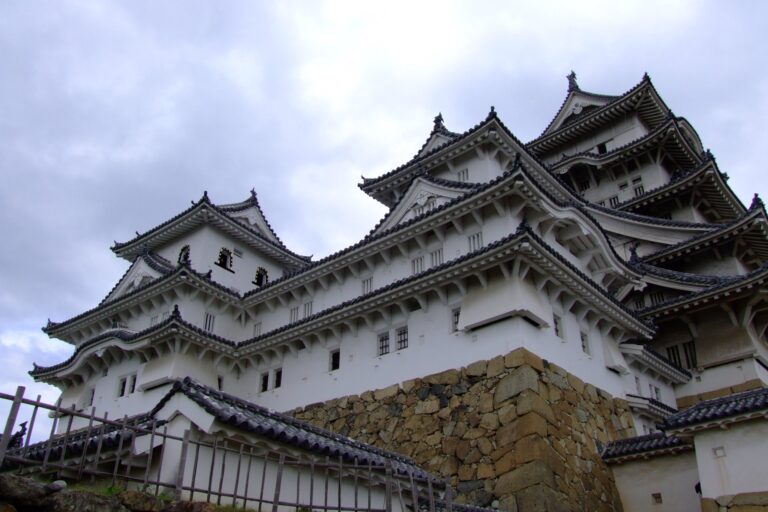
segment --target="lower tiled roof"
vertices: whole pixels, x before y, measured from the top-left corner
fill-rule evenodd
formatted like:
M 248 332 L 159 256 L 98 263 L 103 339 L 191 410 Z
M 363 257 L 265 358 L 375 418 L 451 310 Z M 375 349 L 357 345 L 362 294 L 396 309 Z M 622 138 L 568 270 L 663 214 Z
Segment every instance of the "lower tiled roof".
M 382 468 L 387 460 L 391 462 L 393 470 L 398 473 L 435 481 L 442 481 L 418 466 L 408 457 L 381 449 L 317 427 L 284 414 L 277 413 L 239 398 L 213 389 L 186 376 L 184 380 L 175 382 L 172 388 L 155 407 L 150 414 L 155 415 L 174 394 L 181 393 L 200 406 L 221 422 L 265 437 L 280 442 L 324 456 L 341 457 L 347 461 Z
M 672 430 L 712 421 L 765 410 L 768 412 L 768 388 L 760 388 L 754 390 L 702 402 L 668 417 L 660 427 L 664 430 Z
M 624 439 L 612 442 L 606 446 L 601 455 L 604 460 L 608 460 L 640 455 L 652 452 L 657 452 L 661 450 L 668 451 L 672 449 L 688 449 L 693 448 L 691 444 L 677 437 L 672 436 L 668 436 L 661 432 L 657 432 L 652 434 Z

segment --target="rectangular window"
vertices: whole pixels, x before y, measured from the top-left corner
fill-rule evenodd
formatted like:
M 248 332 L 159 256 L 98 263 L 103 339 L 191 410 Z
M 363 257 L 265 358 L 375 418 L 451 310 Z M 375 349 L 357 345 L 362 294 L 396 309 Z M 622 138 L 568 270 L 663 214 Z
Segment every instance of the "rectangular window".
M 158 322 L 158 317 L 157 315 L 150 317 L 150 326 L 153 326 L 157 324 Z
M 590 350 L 589 341 L 587 333 L 581 331 L 580 336 L 581 344 L 583 352 L 589 355 L 590 354 Z
M 553 328 L 556 335 L 557 336 L 562 339 L 564 338 L 563 334 L 562 325 L 562 320 L 560 316 L 554 313 L 553 318 Z
M 458 331 L 458 327 L 460 316 L 461 309 L 460 307 L 458 308 L 454 308 L 451 313 L 452 331 L 453 332 L 454 332 Z
M 273 387 L 276 389 L 281 387 L 282 381 L 282 370 L 283 369 L 279 368 L 275 370 L 274 371 L 274 383 Z
M 204 321 L 204 330 L 208 332 L 213 332 L 215 319 L 215 315 L 206 312 L 205 314 Z
M 609 205 L 612 207 L 614 207 L 618 205 L 619 204 L 619 200 L 617 196 L 613 196 L 609 198 Z
M 464 168 L 466 169 L 459 170 L 457 173 L 457 181 L 462 182 L 467 182 L 468 180 L 468 168 Z
M 137 376 L 138 375 L 134 374 L 128 377 L 128 393 L 132 395 L 135 391 L 136 381 Z
M 628 184 L 627 182 L 623 182 L 619 184 L 619 190 L 624 190 L 628 188 Z
M 634 302 L 635 308 L 636 309 L 642 309 L 645 305 L 644 301 L 644 297 L 640 296 L 640 297 L 635 298 Z
M 87 403 L 86 405 L 89 407 L 93 406 L 95 395 L 95 388 L 91 388 L 89 391 Z
M 118 393 L 118 397 L 122 397 L 126 395 L 126 391 L 127 379 L 126 377 L 122 377 L 119 382 Z
M 635 197 L 642 195 L 644 193 L 644 189 L 643 185 L 639 185 L 639 186 L 634 187 L 634 193 Z
M 596 147 L 598 154 L 603 154 L 607 153 L 607 148 L 606 143 L 601 143 L 596 146 Z
M 649 391 L 649 398 L 653 398 L 654 394 L 654 388 L 653 384 L 649 383 L 648 385 Z
M 671 346 L 666 348 L 667 357 L 671 362 L 680 367 L 682 366 L 680 357 L 679 346 Z
M 290 317 L 289 321 L 292 323 L 297 321 L 299 317 L 299 307 L 297 306 L 290 309 Z
M 469 251 L 472 252 L 479 250 L 483 246 L 482 236 L 482 232 L 479 232 L 468 236 Z
M 223 389 L 223 377 L 221 376 L 217 376 L 217 387 L 218 391 L 222 391 Z
M 253 337 L 261 335 L 262 327 L 262 322 L 259 321 L 254 324 L 253 333 Z
M 660 388 L 657 386 L 653 386 L 653 396 L 656 400 L 661 401 L 661 397 Z
M 260 391 L 262 392 L 266 392 L 269 388 L 269 373 L 263 373 L 262 375 L 261 373 L 260 386 Z
M 401 350 L 408 347 L 408 327 L 406 326 L 398 329 L 397 328 L 396 335 L 397 350 Z
M 311 300 L 303 305 L 303 318 L 306 318 L 312 315 L 313 302 Z
M 664 302 L 664 293 L 659 291 L 651 293 L 651 301 L 652 305 L 656 305 L 661 303 Z
M 430 266 L 433 267 L 443 264 L 443 249 L 441 248 L 430 252 Z
M 683 344 L 683 348 L 685 359 L 686 368 L 690 369 L 698 367 L 697 361 L 697 357 L 696 353 L 695 342 L 692 340 Z
M 590 187 L 590 181 L 588 180 L 584 180 L 578 183 L 578 190 L 581 192 L 588 190 Z
M 424 267 L 424 259 L 423 255 L 418 257 L 414 258 L 411 260 L 412 270 L 412 274 L 417 274 L 422 272 Z
M 371 292 L 372 290 L 372 277 L 370 277 L 362 280 L 362 292 L 363 294 L 367 294 Z
M 330 371 L 334 371 L 339 369 L 340 365 L 340 350 L 335 350 L 330 353 Z
M 389 332 L 385 332 L 378 335 L 378 355 L 381 356 L 389 353 Z
M 638 376 L 635 376 L 635 382 L 636 390 L 638 395 L 642 395 L 642 391 L 640 379 Z

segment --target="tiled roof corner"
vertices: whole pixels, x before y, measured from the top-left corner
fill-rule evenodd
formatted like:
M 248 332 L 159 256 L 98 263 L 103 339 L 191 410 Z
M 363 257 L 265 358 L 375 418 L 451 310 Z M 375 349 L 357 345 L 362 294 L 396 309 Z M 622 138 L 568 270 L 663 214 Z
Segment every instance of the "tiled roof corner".
M 692 450 L 694 446 L 687 441 L 674 436 L 668 436 L 661 432 L 614 441 L 606 446 L 601 455 L 604 461 L 609 461 L 624 458 L 635 458 L 642 455 L 647 456 L 651 454 L 663 454 L 675 451 Z
M 679 412 L 666 418 L 660 428 L 666 431 L 671 431 L 699 426 L 719 420 L 736 419 L 736 417 L 758 412 L 768 413 L 768 388 L 759 388 L 753 390 L 701 402 L 685 410 Z

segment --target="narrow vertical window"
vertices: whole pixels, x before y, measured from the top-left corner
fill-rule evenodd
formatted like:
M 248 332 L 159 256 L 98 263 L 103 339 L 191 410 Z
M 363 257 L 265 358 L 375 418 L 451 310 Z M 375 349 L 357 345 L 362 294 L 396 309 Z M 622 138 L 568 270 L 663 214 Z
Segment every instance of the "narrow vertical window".
M 553 318 L 553 328 L 556 335 L 560 338 L 564 338 L 563 334 L 562 325 L 562 320 L 560 316 L 554 313 Z
M 313 307 L 313 303 L 314 302 L 310 301 L 308 302 L 303 304 L 303 318 L 307 318 L 307 317 L 311 316 Z
M 679 367 L 682 367 L 681 362 L 679 349 L 676 345 L 674 346 L 670 346 L 666 348 L 667 358 L 674 364 Z
M 279 368 L 274 371 L 274 388 L 280 388 L 282 383 L 282 370 L 283 369 Z
M 401 350 L 408 347 L 408 327 L 406 326 L 398 329 L 397 328 L 396 335 L 397 350 Z
M 458 331 L 458 327 L 459 323 L 461 309 L 462 308 L 458 307 L 451 310 L 451 328 L 452 332 L 454 332 Z
M 389 353 L 389 332 L 385 332 L 378 335 L 378 356 L 384 355 Z
M 457 172 L 457 181 L 462 182 L 466 182 L 469 180 L 468 169 L 469 168 L 464 168 L 466 169 L 462 169 Z
M 213 332 L 215 320 L 215 315 L 206 312 L 205 314 L 204 321 L 204 330 L 208 332 Z
M 471 252 L 479 250 L 483 246 L 482 233 L 483 232 L 479 232 L 468 236 L 468 240 L 469 250 Z
M 362 280 L 362 292 L 363 294 L 367 294 L 371 292 L 372 290 L 372 276 Z
M 128 377 L 128 394 L 131 394 L 135 392 L 136 382 L 137 376 L 138 375 L 134 374 Z
M 219 253 L 218 258 L 215 263 L 216 265 L 221 267 L 231 272 L 232 272 L 232 252 L 226 248 L 222 248 Z
M 412 269 L 412 274 L 417 274 L 422 272 L 424 267 L 424 258 L 423 256 L 419 256 L 415 258 L 414 257 L 411 261 Z
M 262 327 L 262 323 L 261 321 L 254 323 L 253 332 L 253 337 L 261 335 Z
M 443 264 L 443 249 L 441 248 L 430 252 L 430 266 L 433 267 Z
M 640 379 L 638 376 L 634 376 L 636 389 L 638 395 L 642 395 L 642 391 Z
M 339 369 L 340 365 L 340 350 L 338 349 L 330 352 L 330 359 L 329 363 L 330 371 L 334 371 Z
M 127 379 L 128 378 L 124 377 L 120 379 L 118 389 L 118 397 L 122 397 L 126 395 L 126 391 Z
M 262 392 L 266 392 L 269 388 L 269 373 L 264 372 L 266 373 L 261 374 L 260 385 L 260 391 Z
M 87 405 L 88 407 L 93 406 L 95 395 L 95 388 L 91 388 L 89 392 L 87 403 Z
M 224 390 L 223 389 L 223 377 L 221 376 L 217 376 L 217 389 L 220 391 Z
M 698 367 L 697 361 L 697 357 L 696 353 L 695 342 L 692 340 L 683 344 L 683 352 L 684 352 L 686 367 L 689 369 Z
M 618 196 L 613 196 L 609 198 L 609 205 L 612 207 L 614 207 L 618 205 L 619 204 L 619 200 Z
M 589 341 L 587 333 L 586 333 L 582 331 L 580 335 L 581 344 L 583 352 L 589 355 L 590 354 L 590 350 Z
M 297 306 L 290 309 L 290 322 L 295 322 L 298 320 L 299 314 L 299 307 Z

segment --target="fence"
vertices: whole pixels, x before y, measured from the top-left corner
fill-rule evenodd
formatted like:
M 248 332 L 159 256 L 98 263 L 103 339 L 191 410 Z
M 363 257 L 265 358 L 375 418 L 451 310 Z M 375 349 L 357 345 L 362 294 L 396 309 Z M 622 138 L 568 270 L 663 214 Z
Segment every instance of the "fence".
M 61 407 L 60 400 L 52 405 L 24 397 L 25 388 L 20 386 L 15 395 L 0 393 L 0 401 L 10 401 L 11 405 L 0 442 L 0 470 L 27 474 L 34 473 L 77 480 L 98 479 L 109 481 L 112 486 L 125 485 L 179 499 L 231 504 L 244 510 L 249 507 L 276 512 L 281 509 L 352 512 L 362 511 L 377 512 L 405 511 L 409 508 L 441 512 L 453 510 L 451 489 L 447 483 L 396 467 L 388 458 L 383 466 L 312 454 L 310 450 L 287 450 L 278 446 L 249 442 L 239 437 L 212 438 L 187 427 L 180 436 L 169 432 L 169 424 L 144 416 L 109 419 L 107 414 L 96 416 L 94 407 L 89 413 Z M 39 442 L 31 442 L 42 411 L 54 419 Z M 87 427 L 72 428 L 76 418 Z M 17 425 L 19 418 L 29 419 Z

